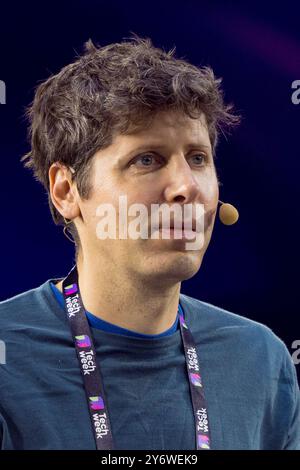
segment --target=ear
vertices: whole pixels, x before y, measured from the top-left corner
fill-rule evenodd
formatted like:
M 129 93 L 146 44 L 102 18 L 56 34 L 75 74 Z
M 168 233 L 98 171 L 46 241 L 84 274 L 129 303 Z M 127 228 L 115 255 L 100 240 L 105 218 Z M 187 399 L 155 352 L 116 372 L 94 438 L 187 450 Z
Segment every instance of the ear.
M 72 174 L 70 169 L 58 162 L 55 162 L 50 166 L 48 174 L 49 178 L 49 191 L 52 202 L 55 207 L 60 214 L 67 219 L 73 220 L 76 217 L 80 215 L 80 209 L 78 203 L 78 193 L 76 185 L 72 180 Z

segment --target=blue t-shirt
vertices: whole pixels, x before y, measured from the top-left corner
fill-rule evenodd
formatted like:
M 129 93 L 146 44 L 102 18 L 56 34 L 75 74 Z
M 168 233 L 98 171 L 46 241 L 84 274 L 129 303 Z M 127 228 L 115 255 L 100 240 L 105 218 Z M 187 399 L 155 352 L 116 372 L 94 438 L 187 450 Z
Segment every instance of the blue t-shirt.
M 128 336 L 143 338 L 153 339 L 171 335 L 176 331 L 179 326 L 179 317 L 178 312 L 174 324 L 169 329 L 162 333 L 154 335 L 144 334 L 139 333 L 134 331 L 123 328 L 106 321 L 98 317 L 87 311 L 86 310 L 86 315 L 90 326 L 105 331 L 112 333 L 120 334 Z M 64 308 L 64 299 L 63 295 L 55 285 L 55 283 L 51 282 L 51 287 L 54 294 L 59 304 Z M 183 313 L 179 303 L 178 309 Z
M 180 302 L 188 325 L 194 338 L 198 354 L 211 431 L 212 449 L 300 449 L 300 408 L 299 391 L 294 364 L 284 343 L 266 326 L 180 293 Z M 0 365 L 0 449 L 96 449 L 81 373 L 66 313 L 53 292 L 50 279 L 40 286 L 0 303 L 0 340 L 5 343 L 6 363 Z M 92 325 L 91 329 L 104 386 L 115 446 L 118 450 L 196 450 L 194 417 L 180 329 L 158 338 L 142 338 L 103 330 Z

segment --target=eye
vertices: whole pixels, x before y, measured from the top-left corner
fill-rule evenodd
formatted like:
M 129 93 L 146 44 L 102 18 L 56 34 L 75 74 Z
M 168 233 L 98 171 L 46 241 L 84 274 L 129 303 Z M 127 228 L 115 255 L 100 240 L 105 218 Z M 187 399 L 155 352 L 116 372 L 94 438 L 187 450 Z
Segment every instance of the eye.
M 159 160 L 160 160 L 158 156 L 148 153 L 147 154 L 141 155 L 137 157 L 132 161 L 131 165 L 135 165 L 139 167 L 146 168 L 151 167 L 154 161 L 160 163 Z M 138 163 L 141 163 L 139 166 Z
M 128 166 L 134 166 L 140 169 L 153 168 L 153 166 L 160 166 L 163 164 L 162 159 L 163 158 L 158 155 L 150 153 L 144 153 L 146 154 L 139 155 L 134 158 Z M 192 160 L 192 164 L 197 168 L 201 168 L 205 166 L 205 163 L 208 159 L 207 154 L 196 154 L 191 156 L 188 160 Z
M 196 154 L 192 156 L 191 155 L 191 159 L 193 159 L 193 163 L 197 166 L 203 166 L 203 165 L 207 159 L 206 155 L 202 154 Z

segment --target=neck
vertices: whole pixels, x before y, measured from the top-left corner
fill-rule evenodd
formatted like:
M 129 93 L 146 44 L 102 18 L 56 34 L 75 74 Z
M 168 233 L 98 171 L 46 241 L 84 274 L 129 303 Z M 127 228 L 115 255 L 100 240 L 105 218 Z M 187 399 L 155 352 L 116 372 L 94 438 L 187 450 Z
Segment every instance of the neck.
M 121 271 L 120 267 L 115 271 L 111 270 L 111 265 L 107 267 L 102 263 L 97 264 L 86 259 L 78 258 L 77 264 L 79 287 L 85 309 L 97 317 L 116 325 L 139 333 L 153 335 L 162 333 L 171 327 L 174 323 L 177 315 L 181 283 L 163 284 L 156 278 L 153 282 L 130 275 Z M 62 280 L 57 286 L 62 293 Z

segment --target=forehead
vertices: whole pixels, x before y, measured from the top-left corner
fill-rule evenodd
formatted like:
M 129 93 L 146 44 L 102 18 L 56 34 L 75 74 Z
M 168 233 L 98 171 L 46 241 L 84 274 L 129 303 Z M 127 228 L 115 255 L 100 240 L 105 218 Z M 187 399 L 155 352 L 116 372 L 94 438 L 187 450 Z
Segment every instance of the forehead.
M 181 112 L 175 111 L 160 111 L 153 116 L 147 124 L 132 132 L 116 136 L 113 142 L 119 145 L 138 145 L 141 143 L 148 144 L 174 143 L 174 145 L 202 145 L 211 146 L 205 115 L 202 113 L 200 117 L 195 119 L 189 117 Z

